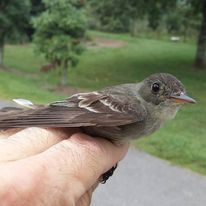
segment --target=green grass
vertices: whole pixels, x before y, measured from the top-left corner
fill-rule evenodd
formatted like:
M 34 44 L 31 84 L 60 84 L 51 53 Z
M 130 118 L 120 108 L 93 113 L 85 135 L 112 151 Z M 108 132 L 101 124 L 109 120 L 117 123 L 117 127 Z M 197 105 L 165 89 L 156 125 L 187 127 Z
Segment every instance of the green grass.
M 27 98 L 40 103 L 57 100 L 55 99 L 60 98 L 62 98 L 61 95 L 58 95 L 46 89 L 47 87 L 41 79 L 35 78 L 20 77 L 12 73 L 8 73 L 4 71 L 0 71 L 0 99 L 10 99 L 23 97 L 21 98 Z
M 101 48 L 89 49 L 81 56 L 80 63 L 76 68 L 70 70 L 69 77 L 71 87 L 85 88 L 89 90 L 95 89 L 99 89 L 106 86 L 129 82 L 137 82 L 143 79 L 150 74 L 158 72 L 168 72 L 174 74 L 183 82 L 187 89 L 189 94 L 197 100 L 198 104 L 185 106 L 178 114 L 175 120 L 171 121 L 162 129 L 150 137 L 141 139 L 134 142 L 137 147 L 157 156 L 171 161 L 176 164 L 190 168 L 195 171 L 206 174 L 206 104 L 206 71 L 196 71 L 192 68 L 196 48 L 194 44 L 190 43 L 175 43 L 164 40 L 164 41 L 140 38 L 133 38 L 128 35 L 115 35 L 96 32 L 91 32 L 90 36 L 99 36 L 112 39 L 124 40 L 128 44 L 120 48 Z M 18 75 L 11 73 L 0 71 L 0 97 L 4 98 L 23 97 L 38 101 L 45 102 L 60 98 L 61 96 L 50 91 L 58 82 L 57 72 L 53 72 L 45 74 L 39 72 L 40 65 L 45 63 L 44 59 L 34 54 L 31 45 L 19 46 L 10 46 L 6 46 L 5 62 L 8 67 L 15 68 L 23 72 L 27 72 L 31 74 L 30 76 Z

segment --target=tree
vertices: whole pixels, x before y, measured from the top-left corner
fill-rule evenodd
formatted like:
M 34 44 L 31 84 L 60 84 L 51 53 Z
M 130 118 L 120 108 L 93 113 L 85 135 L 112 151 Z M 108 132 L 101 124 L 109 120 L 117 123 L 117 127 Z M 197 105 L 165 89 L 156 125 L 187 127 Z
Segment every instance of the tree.
M 129 19 L 125 11 L 126 11 L 128 6 L 130 6 L 123 0 L 106 0 L 102 1 L 96 0 L 88 0 L 89 6 L 89 15 L 92 15 L 91 18 L 92 23 L 95 25 L 97 29 L 105 31 L 118 32 L 125 32 L 129 30 Z M 125 8 L 125 10 L 122 9 Z
M 31 4 L 30 16 L 30 20 L 29 18 L 26 26 L 24 30 L 27 38 L 31 43 L 33 35 L 35 31 L 35 30 L 32 24 L 31 19 L 37 16 L 45 10 L 45 7 L 42 1 L 43 0 L 30 0 Z
M 195 22 L 201 22 L 201 26 L 196 26 L 196 28 L 199 34 L 198 37 L 197 44 L 197 48 L 195 58 L 195 62 L 194 64 L 196 69 L 205 69 L 205 60 L 206 40 L 206 0 L 196 1 L 198 0 L 176 0 L 177 3 L 179 3 L 181 9 L 180 15 L 182 16 L 177 19 L 182 19 L 181 23 L 179 23 L 183 25 L 183 30 L 182 32 L 184 36 L 188 29 L 188 28 L 198 24 Z
M 118 32 L 126 32 L 130 31 L 131 35 L 136 35 L 137 32 L 138 20 L 144 18 L 144 17 L 146 13 L 146 9 L 148 6 L 145 0 L 109 0 L 100 1 L 96 0 L 88 0 L 89 3 L 91 7 L 92 12 L 96 18 L 97 19 L 99 20 L 100 24 L 100 29 L 102 30 Z
M 23 31 L 26 23 L 30 17 L 30 1 L 28 0 L 20 0 L 22 1 L 16 0 L 1 0 L 0 3 L 0 66 L 3 66 L 3 58 L 5 41 L 13 37 L 18 33 L 24 32 Z
M 193 22 L 194 22 L 195 18 L 198 22 L 202 22 L 200 24 L 200 26 L 196 26 L 196 28 L 199 34 L 198 37 L 197 43 L 197 47 L 194 64 L 196 69 L 205 69 L 205 60 L 206 40 L 206 0 L 196 1 L 198 0 L 180 0 L 178 1 L 185 3 L 183 4 L 187 5 L 187 10 L 182 14 L 186 20 L 182 23 L 187 26 Z
M 111 31 L 121 31 L 126 32 L 130 31 L 131 35 L 137 35 L 138 31 L 138 23 L 144 19 L 148 19 L 148 26 L 154 30 L 156 30 L 159 25 L 160 20 L 164 12 L 174 7 L 177 1 L 153 0 L 109 0 L 100 1 L 98 0 L 88 0 L 93 14 L 97 18 L 94 20 L 98 19 L 100 23 L 100 28 L 104 30 Z
M 205 67 L 205 59 L 206 35 L 206 0 L 204 0 L 197 6 L 199 7 L 202 14 L 202 21 L 201 25 L 198 39 L 197 44 L 197 48 L 195 60 L 195 67 L 198 69 L 204 69 Z
M 84 1 L 80 0 L 43 0 L 46 10 L 39 16 L 33 19 L 33 24 L 36 31 L 34 37 L 34 42 L 36 45 L 39 52 L 44 54 L 45 58 L 49 61 L 53 63 L 58 67 L 61 72 L 61 77 L 60 84 L 65 86 L 68 82 L 68 66 L 75 66 L 78 62 L 78 56 L 83 50 L 81 40 L 84 37 L 86 29 L 86 21 L 84 13 Z
M 183 35 L 185 40 L 187 34 L 195 30 L 199 32 L 197 44 L 197 49 L 195 59 L 195 67 L 198 69 L 202 69 L 206 68 L 205 65 L 206 37 L 206 0 L 175 0 L 171 1 L 161 0 L 106 0 L 102 1 L 96 0 L 88 0 L 90 3 L 95 15 L 97 16 L 101 24 L 101 27 L 108 29 L 108 27 L 110 31 L 117 31 L 116 27 L 117 28 L 121 28 L 122 31 L 128 31 L 128 24 L 130 27 L 131 34 L 136 35 L 138 31 L 137 30 L 139 20 L 141 21 L 146 17 L 148 25 L 151 29 L 156 30 L 163 19 L 169 33 Z M 198 26 L 200 22 L 201 22 L 201 26 Z

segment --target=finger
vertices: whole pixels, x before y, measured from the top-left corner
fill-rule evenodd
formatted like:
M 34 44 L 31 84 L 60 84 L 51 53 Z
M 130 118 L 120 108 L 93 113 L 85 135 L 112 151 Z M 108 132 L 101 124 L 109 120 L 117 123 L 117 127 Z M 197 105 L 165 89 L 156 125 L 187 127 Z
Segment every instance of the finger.
M 16 130 L 10 130 L 5 133 L 5 136 L 11 135 L 7 138 L 0 139 L 0 162 L 5 161 L 11 161 L 20 159 L 33 155 L 37 154 L 47 149 L 53 145 L 69 137 L 73 132 L 72 130 L 60 129 L 53 129 L 33 128 L 29 128 L 16 132 Z
M 84 193 L 86 194 L 83 194 L 77 202 L 75 206 L 89 206 L 91 204 L 92 196 L 92 195 L 94 191 L 97 187 L 99 185 L 99 181 L 95 183 L 89 190 Z
M 7 138 L 12 135 L 22 130 L 23 129 L 17 128 L 11 128 L 13 129 L 1 130 L 0 131 L 0 138 Z
M 46 161 L 47 167 L 51 177 L 55 176 L 60 178 L 59 182 L 63 182 L 68 183 L 68 181 L 73 182 L 73 185 L 77 188 L 75 192 L 76 200 L 80 197 L 94 185 L 98 181 L 100 176 L 111 168 L 124 157 L 127 152 L 128 148 L 128 144 L 122 145 L 115 145 L 105 139 L 95 138 L 90 137 L 84 134 L 79 133 L 73 135 L 67 140 L 65 140 L 55 145 L 40 155 L 41 157 L 41 161 Z M 68 191 L 71 191 L 70 185 L 68 185 Z M 72 179 L 74 181 L 69 181 Z
M 6 186 L 0 186 L 0 197 L 6 197 L 5 201 L 11 200 L 15 202 L 15 205 L 21 205 L 22 201 L 29 203 L 27 206 L 32 205 L 33 202 L 50 206 L 59 205 L 75 205 L 84 194 L 88 191 L 92 192 L 91 188 L 97 183 L 100 175 L 108 170 L 120 160 L 123 158 L 127 151 L 129 145 L 122 145 L 116 146 L 107 140 L 99 139 L 95 139 L 83 134 L 73 134 L 71 139 L 63 140 L 40 154 L 16 161 L 3 164 L 0 165 L 0 177 L 6 177 L 2 179 L 2 185 L 8 185 Z
M 91 192 L 93 193 L 98 186 L 99 185 L 99 181 L 97 181 L 90 189 Z
M 98 181 L 97 183 L 96 183 L 86 192 L 84 192 L 86 193 L 82 195 L 75 205 L 76 206 L 89 206 L 91 204 L 92 196 L 92 195 L 94 191 L 97 187 L 99 183 Z

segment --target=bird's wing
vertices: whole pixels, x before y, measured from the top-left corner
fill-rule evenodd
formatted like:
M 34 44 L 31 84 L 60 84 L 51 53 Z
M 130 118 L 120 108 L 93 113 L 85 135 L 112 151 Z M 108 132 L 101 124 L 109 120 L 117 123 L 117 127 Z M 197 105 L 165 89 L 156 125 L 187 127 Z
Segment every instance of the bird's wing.
M 146 111 L 142 105 L 137 101 L 132 102 L 127 99 L 123 96 L 118 99 L 114 96 L 96 92 L 91 92 L 89 93 L 80 93 L 72 96 L 66 100 L 60 101 L 55 102 L 43 107 L 37 107 L 33 109 L 29 109 L 20 111 L 14 111 L 7 115 L 7 112 L 0 113 L 0 128 L 25 127 L 37 126 L 40 127 L 71 127 L 94 126 L 118 126 L 128 124 L 135 122 L 144 120 L 146 115 Z

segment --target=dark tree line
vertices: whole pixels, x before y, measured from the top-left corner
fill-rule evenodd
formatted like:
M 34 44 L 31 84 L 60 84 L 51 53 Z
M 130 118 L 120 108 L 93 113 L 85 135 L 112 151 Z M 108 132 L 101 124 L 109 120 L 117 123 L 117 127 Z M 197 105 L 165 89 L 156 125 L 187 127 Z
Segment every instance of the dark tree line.
M 30 1 L 26 0 L 20 0 L 22 1 L 16 0 L 1 0 L 0 3 L 0 63 L 1 67 L 3 64 L 4 48 L 5 42 L 9 39 L 17 37 L 19 33 L 23 33 L 29 20 L 30 16 L 30 10 L 31 6 Z
M 195 64 L 196 68 L 200 69 L 204 69 L 205 67 L 205 58 L 206 36 L 206 0 L 202 0 L 200 8 L 201 14 L 202 12 L 202 20 L 199 35 L 198 37 L 197 48 L 195 60 Z
M 167 29 L 169 33 L 180 33 L 186 38 L 188 31 L 192 28 L 199 33 L 197 40 L 197 50 L 195 59 L 194 64 L 197 69 L 205 69 L 205 58 L 206 36 L 206 0 L 175 0 L 171 1 L 159 0 L 108 0 L 101 1 L 95 0 L 88 0 L 90 6 L 90 10 L 93 14 L 98 19 L 100 24 L 99 29 L 110 31 L 118 32 L 120 31 L 125 32 L 129 31 L 132 35 L 136 35 L 139 32 L 137 28 L 138 23 L 143 19 L 146 19 L 148 23 L 148 27 L 153 30 L 157 30 L 162 23 L 163 19 Z
M 27 38 L 30 42 L 35 31 L 40 32 L 39 28 L 30 22 L 35 17 L 41 16 L 49 11 L 48 5 L 53 7 L 53 13 L 57 12 L 58 8 L 56 5 L 63 3 L 69 4 L 76 9 L 69 10 L 68 6 L 68 13 L 70 12 L 72 16 L 67 16 L 67 11 L 65 14 L 70 20 L 76 18 L 78 19 L 78 14 L 82 14 L 82 8 L 86 6 L 87 11 L 90 21 L 90 26 L 103 30 L 115 32 L 130 32 L 133 36 L 139 33 L 138 26 L 139 22 L 145 20 L 147 21 L 147 27 L 155 31 L 164 24 L 169 33 L 174 34 L 181 34 L 186 37 L 191 30 L 192 29 L 198 32 L 197 41 L 197 49 L 194 64 L 197 69 L 205 69 L 205 58 L 206 36 L 206 0 L 175 0 L 171 1 L 161 0 L 101 0 L 103 1 L 95 0 L 68 0 L 62 1 L 50 0 L 0 0 L 0 65 L 3 65 L 3 54 L 5 42 L 14 39 Z M 86 29 L 84 18 L 82 18 L 82 21 L 76 21 Z M 55 20 L 61 25 L 61 19 Z M 70 29 L 64 31 L 71 34 Z M 71 12 L 69 11 L 76 11 L 77 15 Z M 46 25 L 45 20 L 48 17 L 44 17 L 44 22 Z M 46 29 L 41 31 L 43 31 L 47 33 Z

